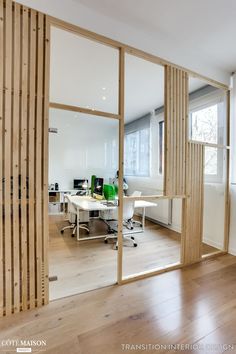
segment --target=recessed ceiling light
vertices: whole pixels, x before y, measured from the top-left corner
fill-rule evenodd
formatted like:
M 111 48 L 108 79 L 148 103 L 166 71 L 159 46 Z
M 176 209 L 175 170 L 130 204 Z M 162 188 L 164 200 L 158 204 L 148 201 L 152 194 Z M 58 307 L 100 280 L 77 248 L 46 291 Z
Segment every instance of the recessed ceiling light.
M 106 87 L 103 87 L 102 90 L 106 90 Z
M 106 100 L 106 96 L 102 96 L 102 100 Z

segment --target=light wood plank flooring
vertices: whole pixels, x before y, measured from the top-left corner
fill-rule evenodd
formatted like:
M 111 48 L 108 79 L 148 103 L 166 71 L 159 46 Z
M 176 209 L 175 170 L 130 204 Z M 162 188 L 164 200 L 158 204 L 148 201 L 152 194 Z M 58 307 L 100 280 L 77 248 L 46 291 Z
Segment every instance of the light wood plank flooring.
M 184 353 L 198 353 L 207 354 L 236 353 L 236 345 L 232 351 L 220 346 L 224 344 L 235 344 L 236 312 L 236 257 L 226 255 L 183 269 L 170 272 L 122 286 L 113 286 L 51 302 L 48 306 L 2 319 L 0 323 L 0 344 L 4 340 L 11 338 L 42 340 L 46 341 L 45 353 L 58 354 L 109 354 L 132 353 L 183 353 L 182 351 L 175 351 L 166 349 L 144 351 L 139 349 L 122 351 L 122 344 L 136 345 L 141 344 L 166 345 L 183 343 L 184 344 L 198 344 L 201 349 L 197 350 L 186 350 Z M 219 345 L 215 350 L 209 350 L 207 345 L 215 345 Z M 2 344 L 1 353 L 11 353 Z
M 67 224 L 62 215 L 50 216 L 50 237 L 49 262 L 50 276 L 57 276 L 58 280 L 50 282 L 50 300 L 76 294 L 110 285 L 116 283 L 117 267 L 117 251 L 114 250 L 112 244 L 104 244 L 103 239 L 95 240 L 91 240 L 79 243 L 71 235 L 71 230 L 67 230 L 62 236 L 60 233 L 60 229 Z M 138 243 L 138 247 L 124 247 L 123 265 L 124 275 L 129 275 L 179 262 L 180 260 L 180 235 L 175 232 L 148 221 L 144 233 L 134 234 Z M 107 228 L 103 222 L 98 220 L 94 220 L 90 222 L 90 235 L 106 234 Z M 204 249 L 206 253 L 215 250 L 205 244 Z M 82 229 L 81 234 L 87 235 Z

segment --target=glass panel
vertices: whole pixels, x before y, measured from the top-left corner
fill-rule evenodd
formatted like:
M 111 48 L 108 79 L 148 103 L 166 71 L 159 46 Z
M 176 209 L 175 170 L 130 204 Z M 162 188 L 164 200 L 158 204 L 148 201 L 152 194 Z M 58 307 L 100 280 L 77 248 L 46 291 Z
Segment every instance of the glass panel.
M 106 220 L 114 217 L 112 211 L 116 212 L 116 175 L 118 167 L 118 121 L 111 119 L 60 110 L 50 109 L 50 131 L 58 132 L 49 134 L 49 186 L 55 190 L 50 191 L 49 210 L 50 235 L 49 250 L 50 274 L 58 276 L 58 280 L 50 283 L 50 300 L 86 291 L 115 283 L 117 279 L 117 253 L 113 249 L 113 244 L 104 244 L 104 236 L 109 234 L 109 227 Z M 77 241 L 77 227 L 72 238 L 74 226 L 78 224 L 79 219 L 79 241 Z M 73 228 L 67 228 L 61 235 L 61 229 L 68 226 Z M 110 199 L 108 204 L 105 198 Z
M 123 226 L 123 277 L 150 271 L 172 265 L 180 262 L 181 238 L 181 227 L 182 201 L 178 199 L 171 201 L 161 200 L 131 201 L 124 197 L 124 202 L 123 217 L 124 221 Z
M 226 150 L 209 147 L 205 147 L 205 163 L 204 186 L 204 204 L 203 227 L 203 246 L 202 250 L 203 254 L 207 254 L 224 249 L 224 226 L 225 220 L 226 176 L 226 169 L 227 163 L 226 158 L 227 154 Z
M 125 166 L 125 176 L 149 176 L 150 172 L 150 129 L 146 128 L 141 130 L 126 134 L 125 137 Z
M 224 145 L 226 144 L 226 94 L 224 90 L 213 87 L 198 79 L 190 78 L 189 83 L 189 93 L 190 125 L 189 136 L 191 140 L 215 144 Z
M 118 75 L 119 65 L 119 52 L 118 50 L 88 39 L 54 27 L 51 28 L 51 66 L 50 89 L 50 101 L 70 105 L 117 114 L 118 112 L 118 87 L 119 79 Z
M 164 149 L 164 67 L 139 58 L 132 55 L 126 54 L 125 57 L 125 123 L 124 156 L 124 173 L 129 187 L 127 193 L 129 196 L 137 190 L 144 195 L 150 195 L 163 194 Z

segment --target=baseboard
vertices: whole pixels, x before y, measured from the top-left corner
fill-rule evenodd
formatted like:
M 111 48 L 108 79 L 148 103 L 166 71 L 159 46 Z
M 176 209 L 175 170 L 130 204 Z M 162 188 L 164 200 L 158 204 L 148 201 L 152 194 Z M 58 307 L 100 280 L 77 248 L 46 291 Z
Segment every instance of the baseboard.
M 220 250 L 224 249 L 223 248 L 222 244 L 218 242 L 216 242 L 209 238 L 205 237 L 204 236 L 203 242 L 210 246 L 211 246 Z
M 178 233 L 181 233 L 181 227 L 180 229 L 179 225 L 177 225 L 173 224 L 169 225 L 166 220 L 165 222 L 155 219 L 151 218 L 152 217 L 145 216 L 146 219 L 158 225 L 165 227 Z M 135 214 L 141 217 L 141 214 L 137 214 L 139 213 Z
M 179 225 L 175 224 L 170 224 L 172 225 L 168 225 L 167 227 L 172 230 L 178 233 L 181 233 L 181 227 Z
M 236 256 L 236 249 L 232 248 L 229 248 L 229 249 L 228 253 L 234 256 Z

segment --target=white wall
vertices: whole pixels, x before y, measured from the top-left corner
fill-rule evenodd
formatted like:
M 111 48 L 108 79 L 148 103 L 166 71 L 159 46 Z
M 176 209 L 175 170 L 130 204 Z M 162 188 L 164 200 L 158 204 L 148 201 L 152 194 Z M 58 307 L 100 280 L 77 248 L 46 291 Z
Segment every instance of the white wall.
M 59 183 L 60 189 L 71 189 L 73 186 L 73 179 L 80 178 L 87 178 L 90 184 L 91 175 L 94 174 L 105 179 L 105 183 L 109 183 L 109 178 L 114 178 L 118 164 L 118 122 L 115 120 L 73 113 L 61 110 L 50 109 L 50 127 L 58 128 L 58 134 L 49 133 L 49 183 Z
M 225 185 L 218 183 L 213 183 L 211 184 L 207 183 L 204 187 L 204 203 L 203 226 L 203 241 L 207 244 L 222 250 L 224 249 L 224 227 L 225 205 Z

